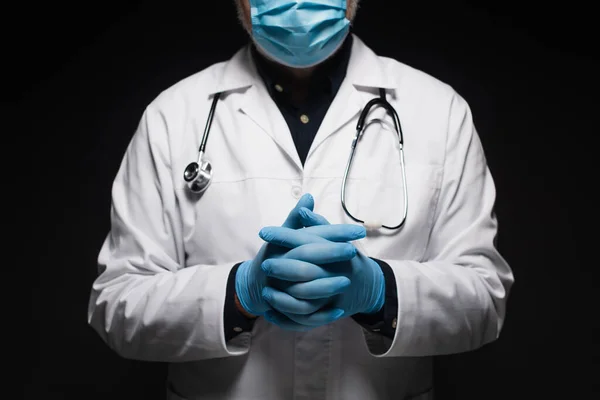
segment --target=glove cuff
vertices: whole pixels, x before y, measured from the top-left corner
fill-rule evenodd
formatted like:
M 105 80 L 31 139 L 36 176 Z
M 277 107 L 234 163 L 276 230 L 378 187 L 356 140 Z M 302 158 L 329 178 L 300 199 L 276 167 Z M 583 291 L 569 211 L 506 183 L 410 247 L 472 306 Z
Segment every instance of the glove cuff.
M 235 281 L 235 292 L 237 299 L 244 310 L 250 314 L 255 315 L 259 315 L 255 312 L 254 312 L 248 303 L 247 299 L 248 295 L 248 271 L 252 261 L 244 261 L 238 268 L 236 272 Z
M 372 298 L 373 304 L 371 308 L 364 313 L 371 314 L 376 313 L 381 310 L 385 303 L 385 290 L 386 286 L 385 277 L 382 269 L 377 262 L 369 258 L 369 262 L 373 268 L 374 280 L 373 278 L 374 284 L 372 290 Z

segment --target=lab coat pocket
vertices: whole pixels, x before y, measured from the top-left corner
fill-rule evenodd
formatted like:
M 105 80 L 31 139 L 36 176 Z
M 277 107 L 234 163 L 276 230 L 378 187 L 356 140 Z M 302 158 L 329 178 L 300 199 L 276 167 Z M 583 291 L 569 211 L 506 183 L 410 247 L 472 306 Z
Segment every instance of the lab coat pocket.
M 404 163 L 401 162 L 401 149 L 393 126 L 389 126 L 387 119 L 383 120 L 374 112 L 358 142 L 347 178 L 345 188 L 345 206 L 352 216 L 360 220 L 378 225 L 395 227 L 403 221 L 406 208 L 406 217 L 402 226 L 398 229 L 381 228 L 370 231 L 365 239 L 360 241 L 368 256 L 384 259 L 403 259 L 421 261 L 424 256 L 432 226 L 442 182 L 443 163 L 437 158 L 435 148 L 430 153 L 419 147 L 404 146 Z M 342 187 L 343 175 L 348 159 L 348 154 L 339 150 L 349 147 L 354 134 L 350 132 L 335 137 L 320 151 L 331 156 L 322 159 L 311 175 L 322 180 L 312 179 L 311 186 L 319 188 L 323 187 L 329 207 L 327 215 L 333 215 L 337 221 L 345 223 L 358 223 L 345 214 L 340 204 L 340 194 Z
M 352 212 L 358 218 L 362 220 L 391 227 L 397 226 L 404 220 L 403 225 L 398 229 L 381 228 L 368 232 L 367 239 L 364 244 L 370 256 L 385 259 L 404 259 L 420 261 L 424 255 L 433 223 L 441 185 L 442 168 L 434 165 L 411 163 L 405 164 L 405 176 L 399 165 L 388 163 L 383 167 L 380 175 L 365 179 L 355 180 L 348 188 L 347 193 L 352 192 L 357 199 L 354 203 Z
M 232 182 L 214 182 L 197 203 L 188 202 L 183 205 L 186 223 L 185 246 L 189 265 L 204 264 L 210 265 L 239 262 L 253 258 L 264 242 L 257 234 L 264 226 L 280 226 L 298 201 L 293 195 L 293 189 L 302 181 L 264 177 L 262 178 L 250 178 Z

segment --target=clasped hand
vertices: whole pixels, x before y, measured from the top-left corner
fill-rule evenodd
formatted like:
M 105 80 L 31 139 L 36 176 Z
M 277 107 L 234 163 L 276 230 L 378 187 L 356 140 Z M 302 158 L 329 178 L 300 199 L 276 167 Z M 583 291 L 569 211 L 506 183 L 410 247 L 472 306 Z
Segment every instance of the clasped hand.
M 265 227 L 258 233 L 265 243 L 255 258 L 245 262 L 239 267 L 236 277 L 236 291 L 241 304 L 251 314 L 264 316 L 267 320 L 285 329 L 297 331 L 306 331 L 358 313 L 375 313 L 384 305 L 385 283 L 382 271 L 376 262 L 360 253 L 355 246 L 348 242 L 364 238 L 367 234 L 363 226 L 348 224 L 331 224 L 323 217 L 313 212 L 314 202 L 310 195 L 304 195 L 281 227 Z

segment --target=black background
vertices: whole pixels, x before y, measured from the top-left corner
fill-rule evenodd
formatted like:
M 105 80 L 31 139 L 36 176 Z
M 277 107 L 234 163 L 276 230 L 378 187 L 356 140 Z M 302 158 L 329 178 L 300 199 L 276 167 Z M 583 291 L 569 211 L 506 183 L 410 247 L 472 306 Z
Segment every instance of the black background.
M 435 375 L 441 399 L 502 399 L 514 396 L 533 398 L 589 398 L 598 387 L 597 355 L 591 341 L 596 323 L 585 308 L 590 305 L 588 286 L 598 264 L 584 263 L 583 229 L 591 224 L 595 199 L 585 192 L 598 186 L 593 157 L 594 144 L 598 129 L 598 52 L 592 8 L 573 2 L 505 2 L 476 7 L 459 2 L 407 4 L 403 1 L 364 0 L 353 29 L 373 50 L 422 70 L 453 86 L 470 103 L 497 187 L 500 248 L 514 270 L 516 282 L 510 298 L 505 328 L 499 340 L 475 352 L 439 358 Z M 44 169 L 44 178 L 36 182 L 33 206 L 26 209 L 32 225 L 22 219 L 20 228 L 42 232 L 34 249 L 28 248 L 35 275 L 26 283 L 31 289 L 31 326 L 27 350 L 19 353 L 24 360 L 25 398 L 66 399 L 160 399 L 163 394 L 164 365 L 125 361 L 112 353 L 86 323 L 87 302 L 97 255 L 109 227 L 110 188 L 127 145 L 146 105 L 163 89 L 213 63 L 229 58 L 247 39 L 237 22 L 232 1 L 184 1 L 131 3 L 89 2 L 60 5 L 49 3 L 6 9 L 3 28 L 6 45 L 5 95 L 18 129 L 7 133 L 11 140 L 24 141 L 14 156 L 35 159 L 31 166 Z

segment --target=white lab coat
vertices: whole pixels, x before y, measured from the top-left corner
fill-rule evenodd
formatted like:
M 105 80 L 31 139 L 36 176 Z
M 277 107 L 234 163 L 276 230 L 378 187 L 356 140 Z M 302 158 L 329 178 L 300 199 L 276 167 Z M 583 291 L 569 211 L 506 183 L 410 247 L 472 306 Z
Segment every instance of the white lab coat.
M 115 352 L 131 359 L 169 362 L 170 399 L 321 400 L 423 399 L 432 397 L 432 356 L 473 350 L 498 338 L 504 320 L 507 297 L 514 279 L 510 267 L 493 246 L 498 227 L 493 211 L 495 188 L 467 103 L 451 87 L 426 74 L 394 60 L 376 55 L 355 35 L 347 75 L 316 136 L 303 168 L 286 123 L 258 75 L 247 47 L 239 51 L 231 60 L 214 65 L 166 89 L 148 106 L 126 153 L 112 189 L 111 229 L 99 255 L 100 275 L 94 283 L 89 306 L 89 322 Z M 225 343 L 223 313 L 227 277 L 235 263 L 252 258 L 263 244 L 257 233 L 263 226 L 281 224 L 304 192 L 315 197 L 315 211 L 334 223 L 352 223 L 340 205 L 340 187 L 359 113 L 369 100 L 378 95 L 378 87 L 387 89 L 389 102 L 397 109 L 404 130 L 408 195 L 408 219 L 400 231 L 383 230 L 355 243 L 369 256 L 385 260 L 394 271 L 398 292 L 397 330 L 393 342 L 365 331 L 350 317 L 303 334 L 285 331 L 259 317 L 251 334 L 243 334 Z M 397 142 L 390 117 L 381 108 L 373 110 L 356 154 L 347 189 L 347 205 L 356 216 L 395 225 L 401 217 L 403 201 Z M 182 175 L 187 164 L 195 160 L 213 95 L 222 91 L 206 150 L 215 170 L 212 184 L 200 199 L 189 197 Z

